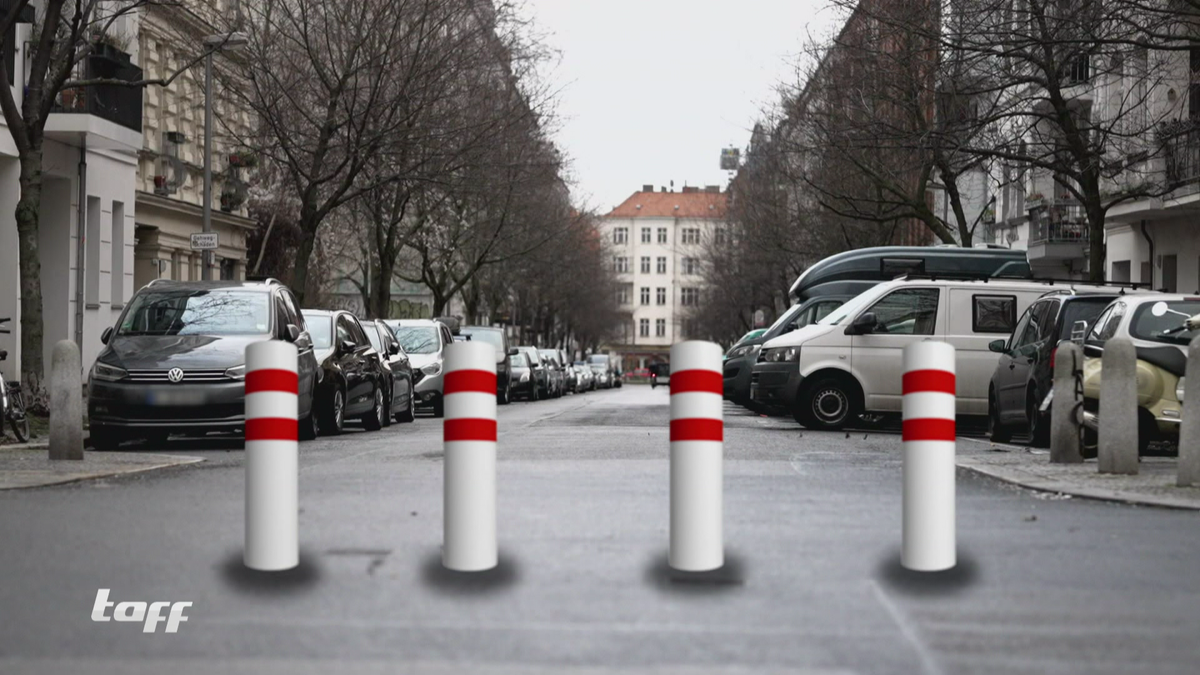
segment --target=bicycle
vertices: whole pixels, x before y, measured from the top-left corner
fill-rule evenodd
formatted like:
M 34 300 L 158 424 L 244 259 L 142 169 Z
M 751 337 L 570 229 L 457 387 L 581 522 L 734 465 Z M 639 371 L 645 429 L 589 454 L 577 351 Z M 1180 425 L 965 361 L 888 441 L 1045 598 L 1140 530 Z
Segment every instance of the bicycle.
M 28 418 L 26 414 L 22 391 L 19 382 L 7 382 L 0 372 L 0 434 L 3 433 L 3 420 L 8 420 L 14 434 L 19 442 L 27 442 L 30 436 Z M 7 359 L 7 350 L 0 350 L 0 362 Z M 11 330 L 6 328 L 0 328 L 0 334 L 11 334 Z M 11 318 L 0 318 L 0 325 L 10 322 Z

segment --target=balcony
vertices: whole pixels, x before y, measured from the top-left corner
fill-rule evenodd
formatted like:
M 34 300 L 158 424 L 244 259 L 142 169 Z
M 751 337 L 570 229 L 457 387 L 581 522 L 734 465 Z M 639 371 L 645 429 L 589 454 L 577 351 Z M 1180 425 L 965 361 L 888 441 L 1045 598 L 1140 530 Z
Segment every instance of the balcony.
M 1060 199 L 1030 209 L 1030 238 L 1028 250 L 1029 261 L 1042 260 L 1049 261 L 1079 259 L 1086 257 L 1088 249 L 1089 233 L 1087 217 L 1081 205 L 1074 201 Z
M 137 86 L 107 85 L 95 85 L 86 87 L 65 89 L 59 93 L 46 126 L 47 135 L 51 138 L 69 141 L 81 134 L 87 134 L 87 141 L 90 146 L 135 152 L 142 147 L 142 88 Z M 131 63 L 129 55 L 110 45 L 95 45 L 96 51 L 87 57 L 73 75 L 72 79 L 113 79 L 133 82 L 142 79 L 142 70 Z
M 1200 181 L 1200 127 L 1188 120 L 1161 124 L 1158 133 L 1158 139 L 1162 146 L 1165 166 L 1166 179 L 1170 187 L 1175 188 Z

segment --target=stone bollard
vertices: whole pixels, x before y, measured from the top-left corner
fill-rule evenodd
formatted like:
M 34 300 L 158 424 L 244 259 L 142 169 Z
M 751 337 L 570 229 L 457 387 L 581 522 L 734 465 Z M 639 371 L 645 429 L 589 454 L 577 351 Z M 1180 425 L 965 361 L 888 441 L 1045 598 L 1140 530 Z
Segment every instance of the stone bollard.
M 1184 487 L 1200 484 L 1200 337 L 1195 337 L 1189 345 L 1179 445 L 1178 478 L 1177 486 Z
M 1138 420 L 1136 350 L 1129 338 L 1113 338 L 1107 341 L 1104 348 L 1101 373 L 1098 445 L 1098 461 L 1100 473 L 1128 474 L 1133 475 L 1138 474 Z
M 1083 357 L 1082 350 L 1076 343 L 1064 342 L 1058 345 L 1055 356 L 1053 390 L 1054 394 L 1051 406 L 1051 438 L 1050 459 L 1051 463 L 1081 463 L 1083 459 L 1080 448 L 1080 439 L 1079 430 L 1080 418 L 1076 410 L 1081 401 L 1081 395 L 1076 388 L 1074 371 L 1082 369 Z
M 50 433 L 49 460 L 83 460 L 82 400 L 81 359 L 79 349 L 72 340 L 60 340 L 53 349 L 50 385 Z

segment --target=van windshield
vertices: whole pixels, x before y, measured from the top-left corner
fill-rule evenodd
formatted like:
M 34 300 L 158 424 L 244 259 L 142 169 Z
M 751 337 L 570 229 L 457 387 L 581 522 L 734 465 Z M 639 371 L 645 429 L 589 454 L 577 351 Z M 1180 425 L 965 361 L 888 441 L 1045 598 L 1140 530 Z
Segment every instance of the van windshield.
M 880 296 L 883 288 L 890 288 L 886 286 L 879 286 L 869 291 L 860 294 L 839 307 L 824 318 L 816 323 L 820 325 L 839 325 L 849 317 L 855 314 L 862 308 Z
M 270 294 L 263 292 L 220 289 L 222 290 L 152 290 L 137 294 L 123 318 L 117 334 L 127 336 L 172 335 L 247 335 L 268 333 L 270 329 Z

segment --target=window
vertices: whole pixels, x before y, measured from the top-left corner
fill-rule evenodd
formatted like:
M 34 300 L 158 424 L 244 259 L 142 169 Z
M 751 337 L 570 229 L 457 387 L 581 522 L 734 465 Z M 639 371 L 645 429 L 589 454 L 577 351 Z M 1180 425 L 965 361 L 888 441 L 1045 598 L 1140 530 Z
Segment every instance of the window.
M 640 292 L 640 301 L 641 305 L 650 305 L 650 287 L 641 287 Z
M 125 267 L 124 262 L 127 237 L 123 202 L 114 201 L 112 211 L 110 280 L 111 284 L 110 302 L 113 309 L 117 309 L 124 303 L 125 297 L 124 287 L 125 277 Z
M 646 244 L 651 243 L 651 228 L 647 227 L 643 227 L 641 230 L 641 243 Z
M 622 227 L 618 227 L 613 229 L 613 240 L 614 244 L 626 244 L 628 240 L 628 228 Z
M 667 270 L 667 259 L 664 255 L 657 258 L 657 274 L 666 274 Z
M 693 245 L 699 243 L 700 231 L 698 228 L 684 228 L 682 231 L 682 243 L 685 245 Z
M 614 256 L 614 270 L 618 273 L 629 273 L 629 258 L 624 256 Z
M 693 275 L 698 274 L 699 262 L 698 258 L 692 258 L 688 257 L 683 259 L 683 274 L 688 275 Z
M 724 228 L 716 228 L 714 232 L 714 243 L 718 245 L 724 245 L 726 242 L 726 232 Z M 698 234 L 697 237 L 698 240 Z
M 643 318 L 639 320 L 639 337 L 649 337 L 649 319 Z
M 939 295 L 939 289 L 903 289 L 892 292 L 878 301 L 867 311 L 875 313 L 876 325 L 872 332 L 878 334 L 929 335 L 934 334 Z
M 683 288 L 681 291 L 681 304 L 685 306 L 693 306 L 699 304 L 699 289 L 695 288 Z
M 668 231 L 666 227 L 661 227 L 657 229 L 657 242 L 660 244 L 668 244 Z
M 337 345 L 340 345 L 344 342 L 349 341 L 354 342 L 353 332 L 349 322 L 346 316 L 342 315 L 336 320 L 336 327 Z
M 841 305 L 842 301 L 818 302 L 814 307 L 811 322 L 815 323 L 826 317 Z
M 622 286 L 617 289 L 617 303 L 620 305 L 627 305 L 631 303 L 631 286 Z
M 661 318 L 656 319 L 655 326 L 655 337 L 665 337 L 665 319 Z
M 645 274 L 649 274 L 651 269 L 651 260 L 649 256 L 643 256 L 640 260 L 640 267 L 641 273 Z
M 976 333 L 992 333 L 1008 335 L 1012 333 L 1016 322 L 1016 296 L 974 295 L 972 299 L 972 330 Z
M 667 289 L 664 287 L 657 288 L 656 296 L 657 304 L 661 306 L 666 304 Z

